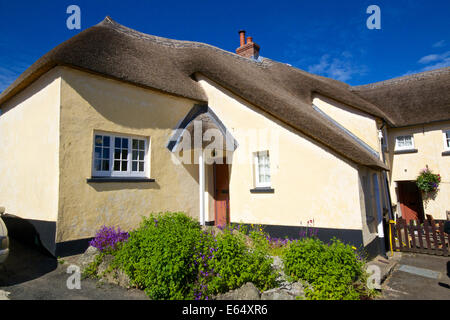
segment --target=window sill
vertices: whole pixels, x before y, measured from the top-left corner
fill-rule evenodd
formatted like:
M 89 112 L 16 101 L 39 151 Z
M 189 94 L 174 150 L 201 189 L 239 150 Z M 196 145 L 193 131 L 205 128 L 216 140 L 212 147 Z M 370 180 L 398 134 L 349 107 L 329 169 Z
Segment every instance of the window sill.
M 395 149 L 394 154 L 403 154 L 412 153 L 416 153 L 419 151 L 416 149 L 406 149 L 404 150 L 396 150 Z
M 449 156 L 450 154 L 450 150 L 449 150 L 442 152 L 442 156 Z
M 132 177 L 92 177 L 87 179 L 87 183 L 102 183 L 123 182 L 144 183 L 152 182 L 155 182 L 155 179 L 148 178 Z
M 275 190 L 269 187 L 263 187 L 265 188 L 260 187 L 258 188 L 250 189 L 250 192 L 253 193 L 274 193 Z

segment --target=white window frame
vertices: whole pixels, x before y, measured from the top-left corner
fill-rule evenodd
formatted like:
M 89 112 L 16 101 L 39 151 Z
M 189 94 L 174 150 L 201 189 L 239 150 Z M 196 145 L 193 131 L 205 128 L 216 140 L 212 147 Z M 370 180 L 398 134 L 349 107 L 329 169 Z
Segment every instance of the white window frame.
M 270 162 L 270 154 L 268 150 L 263 151 L 253 152 L 254 164 L 255 185 L 256 188 L 270 188 L 271 186 L 272 177 L 270 167 L 271 167 Z M 260 175 L 259 174 L 259 156 L 261 155 L 264 154 L 267 156 L 269 163 L 269 171 L 270 181 L 266 182 L 261 182 L 259 179 Z
M 408 150 L 412 150 L 415 148 L 414 145 L 414 136 L 411 134 L 403 134 L 405 135 L 400 135 L 395 137 L 395 151 Z M 398 138 L 400 138 L 401 137 L 411 137 L 412 146 L 399 146 L 398 143 Z
M 122 134 L 116 134 L 98 131 L 94 131 L 93 137 L 92 154 L 92 177 L 109 177 L 138 178 L 142 178 L 149 177 L 150 166 L 149 159 L 149 155 L 150 137 Z M 109 171 L 97 171 L 95 167 L 95 150 L 96 146 L 95 143 L 95 139 L 97 135 L 103 136 L 107 136 L 110 138 L 109 163 Z M 114 158 L 115 142 L 115 138 L 128 139 L 127 169 L 127 171 L 117 171 L 113 170 L 114 166 Z M 144 140 L 144 172 L 132 171 L 132 139 Z
M 447 140 L 449 140 L 450 138 L 450 130 L 444 130 L 443 133 L 444 150 L 445 151 L 450 151 L 450 146 L 448 144 Z M 448 139 L 447 137 L 448 134 Z

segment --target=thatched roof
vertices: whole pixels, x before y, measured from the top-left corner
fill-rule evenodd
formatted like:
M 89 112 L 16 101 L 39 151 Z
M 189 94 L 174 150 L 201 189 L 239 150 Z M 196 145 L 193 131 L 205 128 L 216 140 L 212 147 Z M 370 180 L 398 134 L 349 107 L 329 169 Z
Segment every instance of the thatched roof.
M 195 74 L 201 74 L 216 82 L 290 126 L 326 146 L 338 154 L 359 164 L 377 168 L 388 169 L 384 163 L 333 123 L 312 108 L 312 98 L 315 93 L 321 94 L 389 121 L 390 117 L 378 107 L 349 90 L 349 86 L 341 82 L 311 74 L 293 67 L 264 58 L 259 61 L 237 55 L 203 43 L 172 40 L 141 33 L 118 24 L 107 17 L 104 21 L 80 33 L 52 50 L 37 61 L 0 95 L 0 105 L 51 68 L 58 65 L 63 65 L 77 68 L 141 86 L 155 89 L 201 102 L 207 103 L 207 98 L 201 87 L 195 79 Z
M 387 114 L 389 114 L 392 120 L 391 125 L 395 127 L 429 123 L 439 121 L 450 120 L 450 67 L 411 75 L 362 86 L 357 86 L 350 88 L 353 92 L 376 105 Z

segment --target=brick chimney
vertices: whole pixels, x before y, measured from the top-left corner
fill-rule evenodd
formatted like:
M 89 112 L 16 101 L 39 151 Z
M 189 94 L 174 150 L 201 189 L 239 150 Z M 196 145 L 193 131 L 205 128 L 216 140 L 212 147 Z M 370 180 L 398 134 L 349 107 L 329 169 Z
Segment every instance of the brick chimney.
M 240 40 L 240 45 L 241 46 L 236 49 L 236 53 L 244 57 L 258 59 L 259 55 L 260 46 L 253 42 L 253 38 L 251 37 L 247 37 L 247 41 L 245 43 L 245 33 L 247 33 L 243 30 L 239 30 Z

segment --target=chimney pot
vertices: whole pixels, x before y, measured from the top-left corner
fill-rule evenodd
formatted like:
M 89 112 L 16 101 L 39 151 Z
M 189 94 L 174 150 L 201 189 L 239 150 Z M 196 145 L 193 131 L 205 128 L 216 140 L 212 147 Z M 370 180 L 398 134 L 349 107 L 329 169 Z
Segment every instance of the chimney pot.
M 246 31 L 245 30 L 241 30 L 239 31 L 240 39 L 240 45 L 241 47 L 245 45 L 245 35 Z
M 252 37 L 247 37 L 247 43 L 252 43 L 253 41 L 252 42 Z

